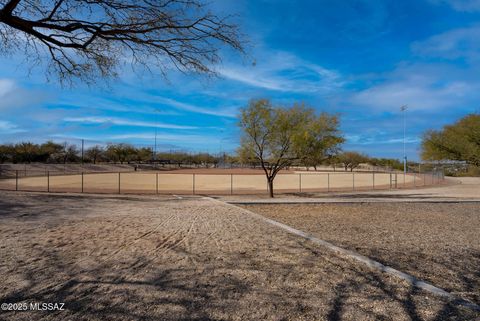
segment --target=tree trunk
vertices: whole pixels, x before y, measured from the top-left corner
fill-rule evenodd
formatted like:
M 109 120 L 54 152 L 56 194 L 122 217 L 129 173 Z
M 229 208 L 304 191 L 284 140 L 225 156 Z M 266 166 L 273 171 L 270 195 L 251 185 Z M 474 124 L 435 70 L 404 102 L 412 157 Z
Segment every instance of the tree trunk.
M 272 199 L 274 197 L 273 186 L 273 178 L 268 178 L 268 183 L 269 195 Z

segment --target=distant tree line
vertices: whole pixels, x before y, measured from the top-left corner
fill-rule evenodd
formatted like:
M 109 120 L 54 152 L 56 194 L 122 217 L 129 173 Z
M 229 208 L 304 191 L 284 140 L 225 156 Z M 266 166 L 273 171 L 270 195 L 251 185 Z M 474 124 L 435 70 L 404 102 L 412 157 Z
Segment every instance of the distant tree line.
M 109 144 L 105 146 L 97 145 L 89 147 L 84 150 L 83 162 L 92 164 L 105 163 L 150 163 L 171 164 L 179 166 L 184 165 L 191 165 L 201 167 L 211 166 L 216 168 L 220 164 L 236 167 L 244 166 L 251 167 L 261 167 L 260 163 L 254 159 L 249 159 L 241 155 L 200 153 L 174 152 L 157 152 L 155 159 L 151 148 L 145 147 L 136 147 L 129 144 L 121 143 L 117 144 Z M 66 143 L 57 143 L 48 141 L 41 144 L 37 144 L 29 142 L 23 142 L 15 144 L 0 144 L 0 163 L 78 163 L 82 162 L 81 151 L 78 145 Z M 367 164 L 388 169 L 404 169 L 401 160 L 369 157 L 367 155 L 350 151 L 343 152 L 339 149 L 322 156 L 319 154 L 302 158 L 292 162 L 289 166 L 299 166 L 317 169 L 319 165 L 330 166 L 336 169 L 352 171 L 362 164 Z M 312 160 L 317 156 L 317 161 Z
M 224 155 L 212 155 L 208 153 L 164 152 L 160 152 L 154 155 L 153 150 L 147 147 L 141 147 L 139 148 L 129 144 L 120 143 L 118 144 L 108 144 L 105 146 L 97 145 L 86 148 L 83 154 L 83 162 L 95 164 L 102 163 L 150 163 L 154 162 L 166 164 L 175 164 L 179 166 L 183 164 L 202 166 L 216 166 L 223 161 L 235 162 L 235 157 Z M 57 143 L 52 141 L 48 141 L 42 144 L 37 144 L 30 142 L 22 142 L 14 144 L 6 144 L 0 145 L 0 163 L 78 163 L 82 161 L 81 149 L 76 144 L 62 143 Z

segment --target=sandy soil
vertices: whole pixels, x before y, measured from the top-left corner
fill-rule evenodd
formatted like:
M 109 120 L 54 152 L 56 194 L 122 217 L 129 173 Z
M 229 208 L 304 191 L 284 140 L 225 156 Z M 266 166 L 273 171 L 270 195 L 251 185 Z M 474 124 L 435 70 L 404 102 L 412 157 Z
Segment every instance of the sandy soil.
M 358 252 L 382 263 L 411 274 L 466 299 L 480 304 L 480 203 L 449 204 L 435 203 L 346 203 L 344 204 L 294 204 L 250 205 L 244 207 L 260 214 L 307 232 L 336 245 Z
M 253 217 L 244 210 L 206 199 L 173 199 L 166 197 L 92 197 L 1 192 L 0 197 L 0 272 L 3 277 L 0 294 L 0 302 L 66 302 L 66 310 L 51 312 L 1 312 L 0 319 L 5 320 L 357 320 L 473 320 L 480 315 L 413 288 L 396 278 L 375 272 L 352 260 L 339 257 L 324 249 L 269 225 Z
M 50 172 L 49 176 L 23 177 L 18 178 L 18 189 L 26 191 L 75 192 L 81 192 L 83 179 L 83 192 L 98 193 L 140 193 L 144 194 L 167 193 L 187 194 L 212 193 L 234 194 L 257 193 L 267 193 L 267 184 L 265 176 L 259 170 L 255 176 L 248 170 L 241 174 L 221 174 L 217 171 L 204 170 L 197 174 L 182 172 L 164 172 L 158 173 L 145 171 L 121 173 L 97 173 L 62 175 L 54 175 Z M 397 187 L 420 186 L 434 183 L 429 176 L 428 178 L 411 175 L 405 176 L 398 174 L 350 172 L 312 173 L 302 173 L 278 174 L 274 182 L 274 187 L 277 192 L 336 191 L 352 191 L 390 188 L 391 180 L 397 178 Z M 0 189 L 13 190 L 17 188 L 15 179 L 0 179 Z

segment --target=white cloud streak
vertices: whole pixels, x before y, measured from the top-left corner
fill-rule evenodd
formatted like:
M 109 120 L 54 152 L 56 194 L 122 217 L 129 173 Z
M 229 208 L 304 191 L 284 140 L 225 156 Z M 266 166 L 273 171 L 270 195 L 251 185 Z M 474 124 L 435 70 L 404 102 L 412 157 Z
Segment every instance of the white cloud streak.
M 469 99 L 469 93 L 473 93 L 478 91 L 478 85 L 464 82 L 453 82 L 441 85 L 436 84 L 433 82 L 419 82 L 414 79 L 409 78 L 401 80 L 389 82 L 364 90 L 352 96 L 351 103 L 384 111 L 398 112 L 401 105 L 407 104 L 414 110 L 428 110 L 439 109 L 454 106 L 465 99 Z
M 156 103 L 168 105 L 180 110 L 201 114 L 212 115 L 212 116 L 233 118 L 237 117 L 237 107 L 227 107 L 215 109 L 216 108 L 210 108 L 202 107 L 182 102 L 169 98 L 158 96 L 152 96 L 151 99 Z
M 193 126 L 186 126 L 182 125 L 170 124 L 159 122 L 151 122 L 128 120 L 111 117 L 103 117 L 89 116 L 87 117 L 70 117 L 64 118 L 65 123 L 66 122 L 96 124 L 107 124 L 123 126 L 144 127 L 155 127 L 167 129 L 174 129 L 187 130 L 196 129 L 199 127 Z
M 465 58 L 472 62 L 476 62 L 480 61 L 480 44 L 478 40 L 480 37 L 480 26 L 473 26 L 471 27 L 454 29 L 431 37 L 423 41 L 416 42 L 412 44 L 412 52 L 420 56 L 443 58 L 452 60 L 460 58 Z
M 0 132 L 6 133 L 9 134 L 24 132 L 26 132 L 26 130 L 20 128 L 16 125 L 8 121 L 0 120 Z
M 303 93 L 329 93 L 342 87 L 346 82 L 339 73 L 335 71 L 327 69 L 323 67 L 303 60 L 289 53 L 283 52 L 277 52 L 276 54 L 268 55 L 253 66 L 226 66 L 218 70 L 219 74 L 225 78 L 239 82 L 249 86 L 275 91 Z
M 431 0 L 429 1 L 435 4 L 446 4 L 452 7 L 454 10 L 464 12 L 476 12 L 480 11 L 480 0 Z

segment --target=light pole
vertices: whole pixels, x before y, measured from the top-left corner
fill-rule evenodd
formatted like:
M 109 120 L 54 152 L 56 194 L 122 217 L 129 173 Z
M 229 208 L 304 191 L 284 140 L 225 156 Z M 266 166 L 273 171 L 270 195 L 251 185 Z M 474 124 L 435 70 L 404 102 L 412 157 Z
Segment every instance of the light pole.
M 403 114 L 403 145 L 404 171 L 404 179 L 405 181 L 405 176 L 407 172 L 407 165 L 406 146 L 406 115 L 407 105 L 404 105 L 400 107 L 401 111 Z

